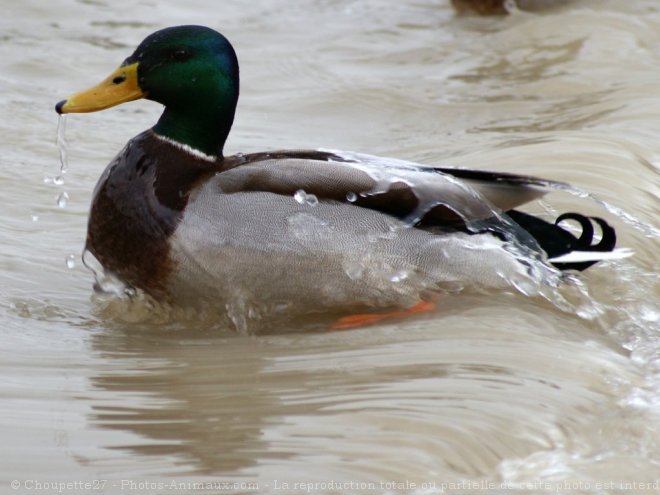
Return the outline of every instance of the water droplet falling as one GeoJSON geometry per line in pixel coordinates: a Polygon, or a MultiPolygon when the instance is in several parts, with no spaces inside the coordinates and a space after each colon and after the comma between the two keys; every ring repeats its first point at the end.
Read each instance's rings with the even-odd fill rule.
{"type": "Polygon", "coordinates": [[[346,195],[346,200],[352,203],[358,200],[358,195],[354,192],[348,192],[346,195]]]}
{"type": "Polygon", "coordinates": [[[63,185],[64,183],[64,179],[63,175],[58,175],[54,177],[49,175],[45,175],[43,181],[46,184],[63,185]]]}
{"type": "MultiPolygon", "coordinates": [[[[66,116],[60,114],[57,126],[56,144],[59,152],[60,166],[60,170],[58,175],[54,177],[50,176],[44,176],[44,184],[53,184],[57,186],[62,186],[65,181],[64,177],[68,170],[68,145],[65,138],[66,124],[66,116]]],[[[57,207],[64,208],[68,205],[69,196],[67,192],[63,190],[57,197],[57,207]]]]}
{"type": "Polygon", "coordinates": [[[56,144],[59,152],[60,164],[60,175],[55,178],[55,182],[58,178],[62,181],[61,184],[63,184],[63,176],[68,172],[68,144],[65,137],[66,127],[66,115],[60,115],[58,120],[56,144]]]}
{"type": "Polygon", "coordinates": [[[76,263],[75,262],[75,255],[73,254],[69,254],[66,258],[66,265],[68,269],[72,269],[75,268],[76,263]]]}
{"type": "Polygon", "coordinates": [[[68,193],[65,191],[61,193],[60,193],[57,198],[57,206],[61,208],[65,208],[66,207],[68,203],[69,197],[68,193]]]}

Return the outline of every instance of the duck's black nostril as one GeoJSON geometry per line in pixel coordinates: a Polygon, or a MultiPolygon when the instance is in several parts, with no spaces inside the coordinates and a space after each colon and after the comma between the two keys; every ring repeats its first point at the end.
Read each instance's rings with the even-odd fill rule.
{"type": "Polygon", "coordinates": [[[58,114],[62,114],[63,113],[62,110],[63,106],[65,105],[67,100],[61,100],[56,104],[55,109],[58,114]]]}
{"type": "Polygon", "coordinates": [[[112,83],[115,84],[120,84],[126,80],[126,76],[124,75],[120,76],[118,76],[114,78],[113,77],[112,83]]]}

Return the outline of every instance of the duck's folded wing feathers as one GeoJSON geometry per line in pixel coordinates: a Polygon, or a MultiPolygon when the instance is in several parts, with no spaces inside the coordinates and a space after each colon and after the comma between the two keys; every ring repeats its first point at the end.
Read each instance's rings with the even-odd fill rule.
{"type": "Polygon", "coordinates": [[[320,201],[352,202],[356,205],[414,221],[424,219],[425,223],[467,222],[491,217],[499,211],[506,211],[543,196],[547,192],[543,186],[548,182],[532,177],[473,170],[425,166],[403,161],[343,152],[286,150],[268,153],[259,153],[226,158],[225,170],[218,176],[218,183],[223,193],[257,191],[288,195],[303,191],[307,197],[314,196],[320,201]]]}

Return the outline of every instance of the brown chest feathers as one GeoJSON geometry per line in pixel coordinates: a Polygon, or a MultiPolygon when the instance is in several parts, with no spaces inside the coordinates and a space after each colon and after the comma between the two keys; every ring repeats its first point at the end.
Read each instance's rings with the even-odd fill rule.
{"type": "Polygon", "coordinates": [[[131,140],[110,164],[100,179],[95,191],[88,224],[86,247],[98,260],[106,270],[130,285],[144,290],[152,295],[162,297],[167,295],[166,286],[167,277],[173,268],[169,252],[169,239],[182,217],[191,191],[197,184],[211,176],[219,169],[221,161],[213,162],[194,155],[154,135],[152,131],[146,131],[131,140]]]}

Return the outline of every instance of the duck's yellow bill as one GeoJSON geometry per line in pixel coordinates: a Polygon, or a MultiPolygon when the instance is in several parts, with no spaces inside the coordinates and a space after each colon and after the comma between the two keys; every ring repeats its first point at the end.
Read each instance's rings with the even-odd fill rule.
{"type": "Polygon", "coordinates": [[[87,90],[75,94],[56,104],[56,111],[61,114],[70,113],[82,113],[99,111],[126,102],[141,98],[145,95],[138,83],[138,62],[132,64],[119,67],[103,81],[99,84],[87,90]]]}

